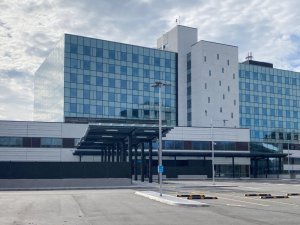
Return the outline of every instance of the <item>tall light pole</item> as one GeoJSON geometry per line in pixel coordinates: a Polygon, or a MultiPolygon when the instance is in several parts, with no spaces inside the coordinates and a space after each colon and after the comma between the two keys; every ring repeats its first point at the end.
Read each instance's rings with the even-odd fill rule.
{"type": "Polygon", "coordinates": [[[160,196],[162,196],[162,176],[163,172],[162,159],[162,126],[161,109],[161,90],[162,86],[166,86],[168,84],[161,82],[163,81],[155,81],[155,83],[151,86],[154,87],[158,87],[159,89],[159,141],[158,158],[158,166],[159,184],[159,188],[160,196]]]}
{"type": "Polygon", "coordinates": [[[214,142],[213,127],[213,119],[211,119],[211,138],[212,154],[212,177],[213,185],[215,185],[215,176],[214,163],[215,165],[214,160],[214,142]]]}
{"type": "Polygon", "coordinates": [[[288,147],[288,170],[289,178],[291,178],[290,164],[290,150],[289,143],[287,143],[288,147]]]}
{"type": "MultiPolygon", "coordinates": [[[[215,171],[214,167],[215,165],[214,158],[215,160],[214,153],[214,135],[213,128],[214,130],[213,123],[214,121],[218,121],[219,120],[215,120],[211,119],[211,138],[212,154],[212,179],[213,183],[211,184],[215,185],[215,171]]],[[[225,119],[223,120],[222,120],[224,124],[224,128],[226,124],[226,121],[229,121],[225,119]]]]}

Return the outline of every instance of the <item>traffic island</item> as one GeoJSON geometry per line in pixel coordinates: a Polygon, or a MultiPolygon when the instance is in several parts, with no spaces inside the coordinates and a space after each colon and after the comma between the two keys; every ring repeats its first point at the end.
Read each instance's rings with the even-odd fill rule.
{"type": "Polygon", "coordinates": [[[199,207],[205,207],[209,206],[208,204],[196,201],[189,200],[187,199],[177,198],[177,197],[165,194],[162,194],[162,196],[160,196],[160,193],[152,191],[146,191],[140,192],[142,191],[138,191],[134,194],[141,196],[163,203],[170,205],[176,206],[180,206],[199,207]]]}

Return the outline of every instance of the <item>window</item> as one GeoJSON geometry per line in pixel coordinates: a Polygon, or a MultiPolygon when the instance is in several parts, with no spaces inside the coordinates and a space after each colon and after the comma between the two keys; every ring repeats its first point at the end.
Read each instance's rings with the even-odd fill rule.
{"type": "Polygon", "coordinates": [[[58,147],[62,147],[62,139],[60,138],[53,138],[41,137],[41,141],[40,146],[43,147],[51,147],[49,148],[53,147],[52,148],[58,147]]]}
{"type": "Polygon", "coordinates": [[[220,113],[222,113],[222,107],[220,107],[220,113]]]}
{"type": "Polygon", "coordinates": [[[135,63],[139,63],[139,55],[137,54],[132,54],[132,62],[135,63]]]}
{"type": "Polygon", "coordinates": [[[224,68],[222,68],[222,73],[224,73],[224,68]]]}
{"type": "Polygon", "coordinates": [[[96,71],[99,72],[103,72],[103,64],[99,62],[96,62],[96,71]]]}
{"type": "Polygon", "coordinates": [[[160,66],[160,58],[155,57],[154,60],[154,66],[160,66]]]}
{"type": "Polygon", "coordinates": [[[108,101],[111,102],[115,102],[115,94],[113,93],[108,93],[108,101]]]}
{"type": "Polygon", "coordinates": [[[70,52],[76,54],[77,54],[78,50],[78,46],[75,44],[70,44],[70,52]]]}
{"type": "Polygon", "coordinates": [[[139,74],[139,69],[134,67],[132,70],[132,75],[134,76],[138,76],[139,74]]]}
{"type": "Polygon", "coordinates": [[[96,57],[103,57],[103,49],[101,48],[96,48],[96,57]]]}
{"type": "Polygon", "coordinates": [[[223,100],[225,100],[225,94],[223,94],[223,100]]]}
{"type": "Polygon", "coordinates": [[[230,86],[228,86],[228,92],[230,92],[230,86]]]}
{"type": "Polygon", "coordinates": [[[210,97],[208,97],[208,103],[210,103],[210,97]]]}
{"type": "Polygon", "coordinates": [[[132,89],[135,90],[139,90],[139,82],[135,81],[133,81],[132,84],[132,89]]]}
{"type": "Polygon", "coordinates": [[[154,79],[159,80],[160,80],[160,71],[154,71],[154,79]]]}
{"type": "Polygon", "coordinates": [[[115,108],[113,107],[108,107],[108,112],[109,116],[115,116],[115,108]]]}
{"type": "Polygon", "coordinates": [[[138,109],[133,109],[132,112],[132,117],[134,118],[138,118],[139,117],[138,114],[138,109]]]}
{"type": "Polygon", "coordinates": [[[235,79],[235,73],[233,73],[233,79],[235,79]]]}
{"type": "Polygon", "coordinates": [[[104,98],[103,97],[102,92],[98,91],[96,91],[96,99],[100,101],[104,98]]]}
{"type": "Polygon", "coordinates": [[[122,109],[120,113],[121,117],[127,117],[127,110],[126,109],[122,109]]]}
{"type": "Polygon", "coordinates": [[[113,59],[114,61],[115,57],[115,51],[113,50],[109,50],[109,59],[113,59]]]}
{"type": "Polygon", "coordinates": [[[90,56],[90,52],[91,48],[88,46],[83,46],[83,54],[86,55],[90,56]]]}
{"type": "Polygon", "coordinates": [[[150,84],[148,83],[144,83],[143,87],[144,85],[144,91],[150,91],[150,84]]]}
{"type": "Polygon", "coordinates": [[[84,75],[83,78],[83,83],[87,85],[90,85],[90,81],[91,79],[90,75],[84,75]]]}
{"type": "Polygon", "coordinates": [[[133,94],[132,99],[133,104],[139,104],[139,96],[135,95],[134,96],[133,94]]]}
{"type": "MultiPolygon", "coordinates": [[[[144,72],[144,77],[147,78],[151,77],[150,76],[150,70],[148,69],[144,69],[143,74],[144,72]]],[[[167,77],[167,72],[166,75],[166,80],[168,80],[167,77]]],[[[169,79],[170,81],[170,76],[169,79]]],[[[170,74],[169,72],[168,74],[170,74]]]]}
{"type": "Polygon", "coordinates": [[[207,116],[207,110],[205,110],[205,116],[207,116]]]}
{"type": "Polygon", "coordinates": [[[88,90],[83,90],[83,98],[86,99],[90,99],[90,91],[88,90]]]}
{"type": "Polygon", "coordinates": [[[120,85],[121,88],[123,89],[127,89],[127,80],[121,80],[120,85]]]}
{"type": "Polygon", "coordinates": [[[75,103],[70,103],[70,112],[72,113],[76,113],[77,111],[77,104],[75,103]]]}
{"type": "Polygon", "coordinates": [[[76,59],[72,59],[71,57],[70,66],[72,68],[80,68],[80,61],[76,59]]]}
{"type": "Polygon", "coordinates": [[[83,113],[85,114],[89,114],[90,112],[90,105],[88,104],[83,104],[83,113]]]}
{"type": "Polygon", "coordinates": [[[103,86],[103,78],[101,77],[96,77],[96,85],[99,86],[103,86]]]}
{"type": "Polygon", "coordinates": [[[109,77],[108,82],[109,87],[114,88],[115,86],[115,79],[114,78],[110,78],[109,77]]]}
{"type": "Polygon", "coordinates": [[[206,56],[204,56],[204,62],[206,62],[206,56]]]}
{"type": "MultiPolygon", "coordinates": [[[[171,94],[171,86],[165,86],[165,93],[167,94],[171,94]]],[[[149,85],[149,84],[148,83],[148,85],[149,85]]]]}
{"type": "Polygon", "coordinates": [[[207,83],[205,83],[205,89],[207,89],[207,83]]]}
{"type": "Polygon", "coordinates": [[[227,60],[227,64],[229,67],[230,62],[229,64],[229,60],[227,60]]]}
{"type": "Polygon", "coordinates": [[[219,54],[217,54],[217,60],[219,60],[219,54]]]}
{"type": "Polygon", "coordinates": [[[149,118],[150,114],[150,110],[144,110],[144,116],[145,118],[149,118]]]}
{"type": "Polygon", "coordinates": [[[102,115],[103,113],[103,107],[101,105],[97,105],[96,108],[96,113],[102,115]]]}
{"type": "Polygon", "coordinates": [[[125,52],[121,52],[120,55],[120,60],[123,61],[127,61],[127,53],[125,52]]]}
{"type": "Polygon", "coordinates": [[[219,81],[219,86],[221,86],[221,81],[219,81]]]}
{"type": "Polygon", "coordinates": [[[71,88],[70,91],[70,97],[75,97],[76,99],[77,95],[77,89],[75,88],[71,88]]]}
{"type": "Polygon", "coordinates": [[[236,100],[234,100],[234,106],[236,106],[236,100]]]}
{"type": "Polygon", "coordinates": [[[77,75],[75,73],[71,73],[70,76],[70,82],[75,83],[77,83],[77,75]]]}
{"type": "Polygon", "coordinates": [[[144,64],[145,64],[149,65],[150,63],[150,57],[148,56],[144,56],[143,59],[144,64]]]}
{"type": "Polygon", "coordinates": [[[233,118],[233,113],[231,111],[231,118],[233,118]]]}
{"type": "Polygon", "coordinates": [[[171,107],[171,99],[167,98],[165,100],[165,107],[171,107]]]}
{"type": "Polygon", "coordinates": [[[125,94],[121,94],[120,99],[120,100],[122,103],[126,103],[127,101],[127,95],[125,94]]]}
{"type": "Polygon", "coordinates": [[[86,70],[90,70],[90,61],[84,60],[83,63],[83,69],[86,70]]]}
{"type": "Polygon", "coordinates": [[[209,76],[211,76],[211,70],[209,70],[209,76]]]}
{"type": "Polygon", "coordinates": [[[165,67],[167,68],[171,68],[171,60],[169,59],[165,59],[165,67]]]}
{"type": "Polygon", "coordinates": [[[127,73],[127,67],[125,66],[121,66],[120,68],[120,72],[122,75],[126,75],[127,73]]]}
{"type": "Polygon", "coordinates": [[[21,137],[0,137],[0,147],[22,147],[23,145],[23,138],[21,137]]]}
{"type": "Polygon", "coordinates": [[[109,64],[108,67],[108,72],[111,73],[115,73],[115,65],[111,64],[109,64]]]}
{"type": "Polygon", "coordinates": [[[144,96],[144,100],[143,98],[144,102],[143,104],[145,105],[149,105],[150,103],[150,97],[148,96],[144,96]]]}

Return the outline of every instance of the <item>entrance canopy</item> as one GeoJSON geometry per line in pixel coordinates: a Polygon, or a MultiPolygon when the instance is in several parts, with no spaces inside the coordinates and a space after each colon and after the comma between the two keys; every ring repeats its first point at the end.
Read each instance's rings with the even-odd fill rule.
{"type": "MultiPolygon", "coordinates": [[[[74,153],[76,155],[84,155],[85,150],[91,149],[96,150],[101,150],[108,147],[112,147],[118,143],[124,143],[131,139],[131,145],[134,146],[153,140],[159,137],[159,129],[158,125],[142,124],[129,124],[97,123],[95,124],[89,124],[88,128],[85,134],[81,139],[77,146],[77,148],[74,153]]],[[[164,135],[174,127],[162,126],[162,131],[163,135],[164,135]]]]}

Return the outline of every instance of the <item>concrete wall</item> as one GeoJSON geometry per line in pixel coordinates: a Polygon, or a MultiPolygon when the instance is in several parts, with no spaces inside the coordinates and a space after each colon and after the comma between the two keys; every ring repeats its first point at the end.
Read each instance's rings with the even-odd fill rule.
{"type": "Polygon", "coordinates": [[[211,120],[212,118],[214,126],[239,127],[239,93],[238,70],[238,47],[205,41],[200,41],[192,46],[191,59],[191,75],[192,117],[192,126],[210,126],[211,120]],[[224,125],[224,120],[226,121],[224,125]]]}
{"type": "MultiPolygon", "coordinates": [[[[209,127],[176,127],[170,131],[163,139],[164,140],[187,140],[194,141],[192,140],[199,141],[210,141],[211,139],[211,128],[209,127]]],[[[249,142],[250,140],[250,133],[249,129],[239,129],[222,127],[220,128],[214,128],[213,131],[214,141],[228,141],[245,142],[249,142]]]]}
{"type": "Polygon", "coordinates": [[[189,27],[178,25],[157,40],[157,47],[163,49],[176,52],[178,53],[178,96],[178,100],[177,98],[178,104],[178,126],[187,126],[187,68],[187,55],[191,50],[192,45],[197,42],[197,29],[189,27]]]}
{"type": "MultiPolygon", "coordinates": [[[[84,136],[84,134],[89,124],[71,124],[52,122],[54,123],[43,122],[21,121],[0,121],[0,136],[9,137],[42,137],[65,138],[74,138],[78,139],[84,136]]],[[[11,147],[0,147],[0,160],[3,161],[70,161],[77,161],[79,160],[78,156],[73,156],[74,149],[70,148],[33,148],[11,147]]],[[[97,158],[92,157],[89,161],[97,161],[97,158]]]]}

